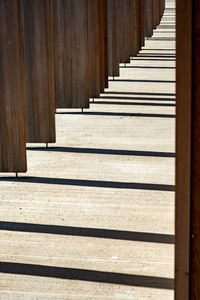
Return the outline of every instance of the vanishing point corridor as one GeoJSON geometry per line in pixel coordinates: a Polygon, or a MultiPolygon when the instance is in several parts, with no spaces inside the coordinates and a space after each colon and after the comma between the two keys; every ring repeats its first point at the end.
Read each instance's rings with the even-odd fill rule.
{"type": "Polygon", "coordinates": [[[28,145],[29,170],[26,175],[21,175],[16,179],[10,176],[0,179],[1,201],[1,220],[0,265],[1,269],[0,278],[1,299],[26,299],[107,300],[172,300],[174,292],[174,183],[175,145],[175,1],[167,0],[166,9],[160,25],[154,31],[153,37],[148,39],[142,50],[128,65],[120,64],[120,77],[109,78],[109,87],[102,96],[91,101],[91,108],[82,113],[80,109],[57,109],[56,115],[57,135],[57,143],[46,148],[42,145],[28,145]]]}

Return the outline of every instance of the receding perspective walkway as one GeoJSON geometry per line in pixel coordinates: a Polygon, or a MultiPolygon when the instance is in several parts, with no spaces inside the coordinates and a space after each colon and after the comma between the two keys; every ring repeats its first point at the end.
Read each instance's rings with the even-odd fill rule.
{"type": "Polygon", "coordinates": [[[91,103],[91,108],[82,113],[78,110],[58,110],[56,115],[57,129],[57,143],[47,149],[40,145],[28,145],[28,173],[17,178],[1,174],[0,181],[1,229],[0,252],[0,299],[41,299],[94,300],[98,299],[125,300],[173,300],[174,256],[174,175],[175,151],[174,143],[175,127],[175,16],[174,1],[168,1],[166,11],[161,23],[138,56],[125,66],[121,65],[119,78],[110,78],[109,87],[100,98],[91,103]]]}

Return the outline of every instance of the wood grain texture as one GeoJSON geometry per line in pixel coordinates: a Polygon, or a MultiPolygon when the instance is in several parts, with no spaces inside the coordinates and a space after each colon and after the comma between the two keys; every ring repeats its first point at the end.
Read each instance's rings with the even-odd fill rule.
{"type": "Polygon", "coordinates": [[[87,1],[83,0],[75,0],[71,1],[65,0],[57,0],[53,2],[54,47],[55,73],[55,99],[57,108],[89,108],[89,87],[88,78],[89,74],[88,53],[88,25],[87,21],[88,11],[87,1]]]}
{"type": "Polygon", "coordinates": [[[53,63],[52,40],[52,14],[49,0],[20,0],[21,28],[22,33],[24,80],[24,94],[25,104],[26,126],[26,141],[32,143],[51,143],[55,142],[55,119],[54,84],[53,63]]]}
{"type": "Polygon", "coordinates": [[[175,224],[175,234],[176,238],[175,245],[175,300],[189,300],[189,275],[190,235],[190,209],[191,187],[191,116],[192,94],[192,13],[191,0],[177,0],[177,40],[176,44],[177,52],[176,90],[177,103],[176,116],[176,201],[175,224]]]}
{"type": "Polygon", "coordinates": [[[104,52],[105,50],[104,54],[105,58],[104,56],[105,64],[105,77],[104,75],[105,81],[105,88],[108,88],[108,27],[107,20],[108,22],[107,17],[107,1],[109,0],[105,0],[103,1],[104,13],[103,15],[104,19],[104,52]]]}
{"type": "Polygon", "coordinates": [[[24,110],[23,91],[22,68],[21,59],[19,25],[19,11],[18,2],[15,0],[1,0],[0,3],[0,172],[26,172],[26,159],[25,136],[25,127],[24,110]]]}
{"type": "Polygon", "coordinates": [[[141,28],[140,26],[141,32],[141,46],[142,48],[145,44],[145,0],[140,0],[140,6],[141,6],[140,10],[141,18],[140,17],[141,24],[141,28]]]}
{"type": "Polygon", "coordinates": [[[139,13],[140,15],[139,6],[139,1],[141,0],[131,0],[131,4],[130,2],[131,8],[130,10],[131,14],[131,18],[132,22],[131,26],[133,26],[132,29],[133,27],[131,42],[131,56],[135,56],[139,53],[140,47],[140,22],[139,13]]]}
{"type": "Polygon", "coordinates": [[[88,0],[88,52],[89,74],[89,97],[92,98],[99,97],[100,93],[100,50],[99,29],[99,5],[98,0],[88,0]]]}
{"type": "Polygon", "coordinates": [[[118,18],[119,13],[116,0],[108,0],[107,3],[107,8],[108,28],[108,75],[111,76],[119,76],[119,64],[120,60],[119,43],[119,35],[118,18]]]}
{"type": "Polygon", "coordinates": [[[151,37],[153,34],[153,13],[152,11],[153,5],[152,1],[154,0],[145,0],[145,36],[147,37],[151,37]]]}
{"type": "Polygon", "coordinates": [[[99,0],[99,30],[100,54],[100,88],[101,92],[104,92],[104,90],[107,86],[108,88],[108,50],[107,31],[107,0],[99,0]]]}
{"type": "Polygon", "coordinates": [[[120,44],[120,62],[123,63],[128,63],[130,62],[131,50],[130,28],[130,1],[128,0],[116,0],[118,1],[119,21],[119,26],[120,30],[119,34],[120,44]]]}
{"type": "Polygon", "coordinates": [[[159,0],[159,23],[163,15],[164,11],[165,4],[164,0],[159,0]]]}
{"type": "Polygon", "coordinates": [[[159,17],[159,0],[153,0],[153,8],[154,22],[154,29],[156,29],[157,25],[159,25],[160,20],[159,17]]]}
{"type": "Polygon", "coordinates": [[[72,72],[71,51],[70,16],[70,12],[69,1],[65,0],[58,0],[52,2],[53,12],[53,29],[54,51],[54,57],[55,87],[55,99],[56,107],[63,108],[72,107],[73,103],[72,92],[72,72]]]}
{"type": "Polygon", "coordinates": [[[199,0],[193,0],[192,3],[193,16],[192,31],[192,74],[192,134],[192,168],[191,173],[192,173],[191,212],[191,235],[190,276],[190,300],[200,299],[200,4],[199,0]]]}

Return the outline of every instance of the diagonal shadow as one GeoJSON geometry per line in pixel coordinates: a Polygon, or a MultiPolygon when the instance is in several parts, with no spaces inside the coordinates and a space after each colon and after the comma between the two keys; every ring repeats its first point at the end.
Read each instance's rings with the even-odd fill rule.
{"type": "MultiPolygon", "coordinates": [[[[111,91],[107,91],[104,93],[109,94],[114,94],[125,95],[123,94],[127,95],[125,94],[130,95],[141,95],[156,96],[174,96],[175,98],[176,94],[174,93],[160,93],[144,92],[127,92],[111,91]]],[[[152,98],[149,100],[153,100],[152,98]]],[[[174,99],[173,97],[172,100],[174,99]]],[[[137,97],[136,99],[138,99],[137,97]]],[[[156,97],[155,99],[157,99],[156,97]]]]}
{"type": "Polygon", "coordinates": [[[122,79],[116,78],[114,79],[109,79],[109,81],[114,81],[118,82],[116,81],[125,82],[139,82],[146,83],[150,82],[151,83],[176,83],[176,81],[174,80],[161,80],[155,79],[157,80],[141,79],[122,79]]]}
{"type": "Polygon", "coordinates": [[[124,189],[137,189],[142,190],[163,191],[175,191],[175,189],[174,185],[163,184],[141,183],[124,182],[106,181],[89,180],[79,179],[70,179],[60,178],[38,177],[20,177],[16,178],[8,177],[2,177],[0,180],[1,181],[22,182],[30,183],[49,184],[60,185],[81,186],[92,187],[103,188],[124,189]]]}
{"type": "Polygon", "coordinates": [[[43,147],[28,147],[25,149],[32,151],[44,151],[49,152],[47,151],[73,153],[93,154],[113,155],[117,155],[122,156],[120,155],[127,156],[144,156],[170,158],[175,158],[175,153],[169,152],[164,152],[146,151],[126,150],[105,149],[89,148],[85,148],[65,147],[47,147],[49,148],[43,147]]]}
{"type": "MultiPolygon", "coordinates": [[[[115,99],[126,100],[142,100],[149,101],[147,100],[154,101],[173,101],[174,103],[175,99],[176,98],[166,98],[150,97],[140,97],[136,96],[138,97],[122,96],[117,96],[121,93],[113,92],[113,94],[117,94],[118,95],[116,96],[100,96],[100,98],[95,98],[98,99],[113,99],[117,100],[115,99]]],[[[137,93],[140,94],[146,94],[144,93],[137,93]]],[[[127,94],[129,93],[125,93],[123,94],[127,94]]],[[[107,91],[106,94],[108,94],[107,91]]],[[[112,94],[111,92],[110,94],[112,94]]]]}
{"type": "MultiPolygon", "coordinates": [[[[144,102],[133,102],[117,101],[96,101],[94,102],[90,102],[93,104],[101,104],[118,105],[139,106],[154,106],[158,107],[156,106],[163,107],[161,106],[170,107],[175,107],[176,105],[172,103],[154,103],[146,102],[148,103],[144,102]]],[[[107,99],[106,96],[105,99],[107,99]]]]}
{"type": "MultiPolygon", "coordinates": [[[[124,68],[125,69],[129,68],[134,69],[176,69],[175,67],[171,67],[159,66],[158,67],[154,66],[131,66],[127,65],[129,66],[124,67],[126,66],[120,66],[120,68],[124,68]]],[[[131,58],[131,60],[136,60],[133,58],[135,57],[131,58]]]]}
{"type": "Polygon", "coordinates": [[[136,56],[139,57],[153,57],[157,58],[155,57],[162,58],[173,58],[177,57],[173,54],[155,53],[156,54],[152,53],[147,53],[147,52],[145,53],[141,53],[136,56]]]}
{"type": "Polygon", "coordinates": [[[175,29],[170,31],[169,29],[169,31],[165,30],[163,30],[163,31],[158,29],[158,31],[157,29],[155,33],[157,34],[164,33],[170,33],[175,34],[176,32],[176,30],[175,29]]]}
{"type": "MultiPolygon", "coordinates": [[[[148,40],[153,41],[176,41],[176,38],[174,37],[170,37],[172,38],[168,37],[161,37],[159,38],[153,37],[148,40]]],[[[175,25],[174,25],[160,25],[158,29],[174,29],[175,31],[176,27],[175,25]]]]}
{"type": "Polygon", "coordinates": [[[153,288],[174,290],[174,280],[170,278],[147,276],[134,275],[119,273],[98,271],[83,269],[73,268],[55,267],[43,265],[28,264],[18,263],[4,262],[0,262],[0,272],[8,274],[16,274],[46,277],[74,280],[105,283],[132,286],[136,286],[153,288]]]}
{"type": "Polygon", "coordinates": [[[177,61],[174,59],[170,59],[166,58],[162,59],[158,58],[143,58],[136,56],[138,57],[134,57],[134,61],[135,60],[141,61],[139,60],[148,61],[155,61],[158,62],[156,61],[165,62],[173,62],[177,61]]]}
{"type": "Polygon", "coordinates": [[[148,51],[176,51],[176,49],[174,48],[161,48],[163,49],[159,48],[148,48],[144,47],[146,48],[142,48],[142,52],[143,50],[148,51]]]}
{"type": "Polygon", "coordinates": [[[137,232],[117,230],[104,229],[94,228],[76,227],[66,226],[50,225],[27,223],[12,222],[0,221],[0,230],[12,231],[17,232],[25,232],[50,234],[65,235],[74,236],[89,237],[109,239],[134,241],[155,243],[174,244],[174,235],[165,234],[161,234],[141,232],[137,232]]]}
{"type": "Polygon", "coordinates": [[[174,80],[150,80],[140,79],[142,80],[138,79],[121,79],[115,78],[117,79],[112,80],[114,79],[109,79],[109,81],[118,82],[134,82],[149,83],[176,83],[176,81],[174,80]]]}
{"type": "Polygon", "coordinates": [[[43,151],[47,152],[51,151],[56,152],[77,153],[90,154],[94,154],[113,155],[117,155],[122,156],[120,155],[127,156],[147,156],[154,157],[171,158],[175,158],[175,153],[171,152],[165,152],[147,151],[127,150],[104,149],[90,148],[85,148],[65,147],[47,147],[49,148],[43,147],[27,147],[26,149],[30,151],[43,151]]]}
{"type": "Polygon", "coordinates": [[[127,113],[109,112],[95,112],[91,111],[87,112],[69,112],[57,111],[56,114],[76,115],[94,115],[111,116],[116,116],[133,117],[142,117],[159,118],[175,118],[175,115],[167,114],[163,114],[141,113],[127,113]]]}

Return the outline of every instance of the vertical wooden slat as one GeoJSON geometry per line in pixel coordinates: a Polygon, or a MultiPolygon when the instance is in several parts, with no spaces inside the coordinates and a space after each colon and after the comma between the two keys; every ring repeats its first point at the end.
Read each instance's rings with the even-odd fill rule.
{"type": "Polygon", "coordinates": [[[100,88],[101,92],[104,92],[104,90],[107,86],[108,88],[108,52],[107,33],[107,0],[99,0],[99,28],[100,54],[100,88]]]}
{"type": "Polygon", "coordinates": [[[55,92],[56,108],[89,108],[89,87],[88,78],[89,74],[88,51],[88,8],[86,0],[75,0],[71,1],[67,0],[58,0],[52,1],[53,5],[53,24],[54,38],[55,82],[55,92]]]}
{"type": "Polygon", "coordinates": [[[134,56],[135,56],[139,53],[140,47],[140,22],[139,13],[140,15],[139,6],[139,1],[141,0],[131,0],[131,10],[130,8],[132,21],[133,30],[132,47],[132,51],[131,55],[134,56]]]}
{"type": "Polygon", "coordinates": [[[159,0],[153,0],[154,17],[154,30],[158,24],[159,26],[160,21],[159,8],[159,0]]]}
{"type": "Polygon", "coordinates": [[[108,0],[107,3],[107,7],[108,27],[108,75],[111,76],[119,76],[119,64],[120,60],[119,43],[119,36],[118,17],[119,13],[116,0],[108,0]]]}
{"type": "Polygon", "coordinates": [[[107,20],[108,22],[107,17],[107,1],[109,0],[104,0],[103,2],[103,6],[104,10],[103,8],[104,14],[103,13],[104,21],[104,52],[105,68],[105,74],[104,79],[105,77],[105,88],[108,88],[108,27],[107,20]]]}
{"type": "Polygon", "coordinates": [[[24,109],[23,91],[22,64],[20,47],[19,14],[18,0],[1,0],[0,3],[0,172],[26,172],[25,130],[24,109]]]}
{"type": "Polygon", "coordinates": [[[89,71],[88,68],[89,64],[88,63],[88,48],[87,13],[88,15],[87,6],[87,0],[72,0],[74,1],[69,1],[70,11],[71,48],[71,55],[72,77],[72,89],[73,107],[82,108],[89,108],[89,94],[88,75],[89,71]]]}
{"type": "Polygon", "coordinates": [[[192,82],[192,153],[191,158],[192,168],[191,172],[192,174],[191,197],[191,241],[190,272],[190,300],[200,299],[200,4],[199,0],[193,0],[192,3],[193,7],[192,8],[193,12],[192,19],[192,82]]]}
{"type": "Polygon", "coordinates": [[[141,28],[140,26],[141,32],[141,46],[142,48],[145,44],[145,0],[140,0],[141,12],[141,20],[140,18],[141,24],[141,28]]]}
{"type": "Polygon", "coordinates": [[[99,28],[98,21],[99,15],[99,11],[98,1],[100,0],[88,0],[88,43],[89,75],[89,97],[92,98],[99,97],[100,93],[100,59],[99,28]]]}
{"type": "Polygon", "coordinates": [[[72,73],[71,75],[72,69],[71,60],[70,53],[71,55],[71,50],[70,19],[69,1],[65,0],[58,0],[56,1],[52,1],[53,13],[53,30],[54,52],[54,57],[55,87],[55,103],[56,107],[61,108],[72,107],[73,105],[72,90],[71,85],[72,87],[72,73]]]}
{"type": "Polygon", "coordinates": [[[51,143],[55,142],[55,122],[54,81],[53,67],[52,38],[52,14],[49,0],[20,0],[21,26],[22,35],[24,78],[24,95],[25,103],[26,125],[26,141],[32,143],[51,143]]]}
{"type": "Polygon", "coordinates": [[[153,21],[153,17],[152,8],[153,8],[152,4],[152,0],[145,0],[145,36],[147,37],[151,37],[153,33],[153,24],[152,26],[153,21]]]}
{"type": "Polygon", "coordinates": [[[176,89],[177,104],[176,115],[176,202],[175,225],[175,300],[189,300],[189,262],[190,248],[189,244],[190,238],[190,208],[191,186],[191,114],[192,92],[192,2],[189,0],[177,0],[177,58],[176,89]]]}
{"type": "Polygon", "coordinates": [[[119,20],[119,25],[120,33],[119,31],[120,45],[120,62],[123,63],[128,63],[130,62],[131,50],[130,30],[130,1],[128,0],[118,0],[119,20]]]}

